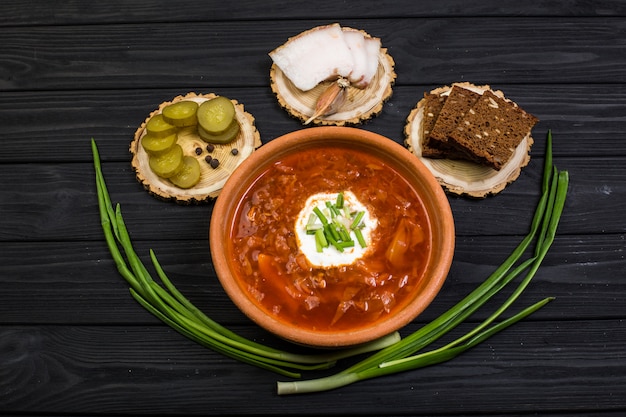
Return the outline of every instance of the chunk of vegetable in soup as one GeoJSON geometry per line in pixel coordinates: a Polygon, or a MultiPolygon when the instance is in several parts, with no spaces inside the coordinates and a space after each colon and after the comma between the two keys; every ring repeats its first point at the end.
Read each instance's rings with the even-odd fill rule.
{"type": "Polygon", "coordinates": [[[236,215],[229,244],[237,265],[237,274],[242,287],[250,293],[260,307],[280,320],[305,328],[321,331],[330,330],[356,329],[369,325],[408,303],[423,274],[431,247],[431,233],[422,202],[413,187],[396,171],[374,155],[352,149],[331,146],[303,151],[285,158],[269,167],[247,191],[236,215]],[[361,257],[338,266],[320,267],[311,263],[299,247],[296,229],[297,219],[310,196],[324,193],[335,194],[349,192],[366,208],[369,216],[376,224],[369,235],[367,250],[361,257]]]}

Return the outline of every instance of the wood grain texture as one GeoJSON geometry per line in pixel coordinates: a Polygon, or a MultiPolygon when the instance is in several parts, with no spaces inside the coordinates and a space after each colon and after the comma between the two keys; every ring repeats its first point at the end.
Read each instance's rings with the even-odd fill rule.
{"type": "Polygon", "coordinates": [[[60,326],[0,327],[2,362],[0,373],[4,381],[11,381],[0,393],[5,412],[102,414],[112,415],[117,413],[174,415],[232,414],[281,413],[288,409],[301,415],[319,415],[338,412],[338,405],[350,398],[361,398],[346,408],[340,407],[343,415],[386,415],[391,410],[397,415],[435,415],[444,408],[448,414],[507,414],[536,412],[557,413],[564,409],[563,398],[576,397],[576,411],[580,413],[620,410],[626,390],[623,375],[626,370],[622,341],[626,336],[621,320],[523,322],[454,360],[444,364],[377,380],[364,381],[342,389],[305,397],[277,397],[273,392],[275,382],[286,378],[243,365],[192,344],[180,343],[180,336],[172,331],[152,326],[131,327],[101,326],[60,326]],[[604,384],[610,377],[614,384],[604,384]]]}
{"type": "MultiPolygon", "coordinates": [[[[97,240],[93,242],[37,242],[1,244],[0,269],[0,280],[4,301],[0,305],[2,323],[29,324],[117,324],[158,323],[131,298],[127,285],[118,274],[103,242],[97,240]]],[[[552,307],[540,310],[532,318],[551,319],[602,319],[623,317],[623,300],[626,296],[626,284],[622,279],[626,270],[626,262],[623,257],[623,237],[619,235],[559,235],[531,286],[526,291],[522,302],[528,303],[549,296],[558,298],[552,307]]],[[[227,298],[218,281],[210,261],[209,246],[206,240],[190,241],[182,240],[154,240],[149,242],[143,241],[136,242],[137,252],[153,273],[148,254],[148,249],[153,249],[170,278],[187,297],[210,316],[223,323],[251,324],[227,298]]],[[[491,274],[512,250],[517,241],[500,236],[472,236],[458,238],[453,265],[445,285],[435,302],[417,321],[423,323],[433,319],[462,298],[491,274]]],[[[487,317],[484,312],[477,315],[475,319],[487,317]]],[[[498,300],[491,304],[495,308],[498,300]]]]}
{"type": "MultiPolygon", "coordinates": [[[[42,90],[91,89],[199,88],[252,87],[266,86],[271,60],[267,54],[292,36],[314,26],[327,24],[327,20],[298,20],[281,22],[257,21],[171,23],[10,27],[0,32],[0,53],[3,57],[0,88],[8,91],[38,89],[42,90]],[[180,67],[179,57],[190,57],[194,65],[180,67]],[[239,51],[234,60],[232,51],[239,51]]],[[[397,64],[398,84],[446,84],[462,80],[471,80],[477,84],[516,83],[574,83],[625,82],[626,73],[615,57],[623,54],[626,37],[626,20],[619,18],[594,19],[581,17],[561,18],[508,17],[504,19],[476,18],[452,18],[340,19],[342,25],[360,28],[381,39],[397,64]]]]}
{"type": "MultiPolygon", "coordinates": [[[[89,163],[69,164],[37,164],[30,166],[15,164],[0,164],[0,176],[6,181],[4,197],[0,203],[0,241],[44,241],[55,240],[62,236],[68,240],[95,240],[101,237],[93,169],[89,163]],[[31,175],[22,175],[26,169],[31,175]]],[[[623,181],[626,175],[626,167],[620,158],[561,158],[555,161],[559,168],[568,170],[571,179],[570,192],[560,226],[560,233],[567,234],[624,233],[625,223],[621,209],[626,192],[623,181]],[[608,164],[614,167],[608,175],[602,168],[608,164]]],[[[104,165],[105,176],[110,184],[109,190],[114,202],[121,204],[124,216],[135,239],[142,240],[166,239],[195,240],[206,239],[212,204],[184,206],[164,202],[149,195],[136,180],[133,172],[128,163],[115,162],[104,165]]],[[[538,196],[543,161],[536,158],[516,182],[496,198],[475,201],[462,198],[450,197],[458,236],[477,235],[522,235],[527,232],[538,196]]]]}
{"type": "MultiPolygon", "coordinates": [[[[469,2],[458,0],[336,2],[285,1],[179,2],[156,0],[78,2],[6,0],[0,4],[0,415],[39,416],[213,415],[470,416],[620,416],[626,413],[625,241],[626,167],[626,4],[620,0],[512,1],[469,2]],[[455,219],[457,241],[453,264],[443,289],[428,309],[401,332],[406,336],[453,306],[496,268],[526,233],[538,198],[548,129],[553,132],[555,164],[571,174],[568,198],[555,242],[533,281],[510,313],[547,296],[557,297],[537,313],[454,360],[437,366],[355,384],[335,391],[303,397],[277,397],[274,383],[283,377],[232,360],[200,346],[160,322],[132,299],[108,252],[99,222],[90,141],[96,138],[112,200],[120,203],[137,251],[147,264],[152,248],[172,280],[188,298],[218,322],[246,336],[283,349],[303,351],[252,324],[225,296],[211,263],[208,231],[213,204],[183,206],[159,201],[143,190],[132,172],[128,147],[138,125],[161,103],[186,92],[215,93],[239,100],[255,118],[263,143],[304,126],[281,109],[269,87],[269,51],[305,29],[331,22],[356,27],[380,38],[396,62],[397,82],[381,114],[361,127],[402,143],[405,119],[425,92],[459,80],[491,85],[541,119],[535,127],[531,162],[515,182],[497,196],[479,200],[448,196],[455,219]]],[[[502,293],[447,338],[451,338],[488,316],[504,297],[502,293]]]]}
{"type": "MultiPolygon", "coordinates": [[[[160,103],[191,91],[202,93],[213,92],[237,99],[254,118],[263,143],[304,126],[281,109],[269,88],[269,86],[254,88],[200,88],[137,90],[131,93],[123,90],[78,90],[31,92],[3,92],[3,98],[0,102],[0,121],[5,139],[0,148],[0,163],[32,162],[32,157],[26,149],[37,153],[37,162],[91,162],[90,138],[97,139],[102,161],[130,161],[129,145],[137,128],[160,103]]],[[[553,85],[531,84],[520,85],[492,83],[492,87],[501,90],[510,98],[539,117],[540,121],[532,131],[536,140],[531,151],[533,156],[542,157],[547,130],[553,130],[555,155],[581,158],[626,156],[622,127],[626,121],[625,85],[616,83],[600,84],[575,84],[553,85]]],[[[410,112],[424,94],[442,84],[420,84],[411,86],[395,85],[393,95],[379,116],[360,127],[386,136],[400,144],[404,139],[403,129],[410,112]]]]}
{"type": "Polygon", "coordinates": [[[89,24],[145,22],[160,23],[164,21],[177,22],[251,20],[263,20],[337,19],[348,14],[355,19],[408,17],[513,16],[626,16],[626,6],[618,0],[603,1],[583,0],[568,0],[557,2],[546,0],[524,3],[514,0],[503,0],[494,4],[487,2],[469,3],[463,0],[425,0],[408,4],[388,0],[376,1],[376,7],[368,7],[367,2],[356,5],[342,4],[332,0],[311,1],[293,0],[287,5],[284,1],[266,0],[261,6],[255,0],[237,0],[226,3],[213,1],[208,3],[186,0],[174,2],[162,0],[137,0],[130,2],[115,0],[81,5],[76,3],[40,0],[31,0],[27,6],[20,0],[8,0],[1,3],[0,26],[89,24]]]}

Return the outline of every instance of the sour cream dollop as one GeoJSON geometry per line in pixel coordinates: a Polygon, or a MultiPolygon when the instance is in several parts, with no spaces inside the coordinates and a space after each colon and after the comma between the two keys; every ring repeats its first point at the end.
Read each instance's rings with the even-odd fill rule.
{"type": "Polygon", "coordinates": [[[366,243],[366,247],[361,246],[352,231],[351,236],[355,243],[353,247],[344,248],[343,253],[331,245],[318,252],[315,236],[307,233],[307,225],[311,214],[317,206],[322,212],[327,213],[326,202],[336,202],[339,193],[320,193],[310,196],[296,218],[295,230],[300,249],[312,265],[316,267],[327,268],[351,264],[365,255],[371,248],[371,236],[378,223],[376,218],[372,216],[366,206],[362,204],[351,191],[343,192],[344,205],[352,212],[364,211],[361,232],[366,243]]]}

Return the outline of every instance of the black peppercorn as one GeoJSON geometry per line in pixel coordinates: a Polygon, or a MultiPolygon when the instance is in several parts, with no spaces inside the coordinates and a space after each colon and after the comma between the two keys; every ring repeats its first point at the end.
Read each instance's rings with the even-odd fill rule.
{"type": "Polygon", "coordinates": [[[231,154],[233,155],[237,155],[238,153],[238,149],[234,148],[231,150],[231,154]]]}
{"type": "Polygon", "coordinates": [[[216,168],[219,166],[219,160],[215,158],[212,158],[210,162],[210,166],[215,169],[216,168]]]}

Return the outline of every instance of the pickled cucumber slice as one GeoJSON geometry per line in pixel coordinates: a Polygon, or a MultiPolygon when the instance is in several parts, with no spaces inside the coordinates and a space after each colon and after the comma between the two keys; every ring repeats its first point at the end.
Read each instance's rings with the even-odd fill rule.
{"type": "Polygon", "coordinates": [[[240,125],[236,119],[231,122],[231,123],[227,129],[223,132],[219,134],[213,134],[209,133],[203,129],[199,124],[197,128],[199,137],[208,143],[221,144],[225,144],[230,142],[236,138],[240,130],[240,125]]]}
{"type": "Polygon", "coordinates": [[[152,134],[157,137],[165,137],[174,134],[177,130],[176,126],[169,123],[165,120],[162,114],[157,114],[149,119],[146,124],[146,128],[147,132],[152,134]]]}
{"type": "Polygon", "coordinates": [[[199,106],[197,102],[189,100],[184,100],[169,105],[163,108],[162,112],[164,120],[177,127],[185,127],[197,125],[197,110],[199,106]]]}
{"type": "Polygon", "coordinates": [[[200,165],[197,159],[191,156],[183,156],[183,167],[178,173],[168,179],[179,188],[187,189],[192,187],[196,185],[200,180],[201,174],[201,170],[200,165]]]}
{"type": "Polygon", "coordinates": [[[163,137],[158,137],[151,133],[147,133],[141,140],[141,144],[144,149],[148,154],[152,156],[156,156],[161,155],[172,149],[172,148],[177,142],[178,135],[175,133],[171,135],[163,137]]]}
{"type": "Polygon", "coordinates": [[[163,178],[170,178],[179,172],[183,167],[183,152],[182,148],[179,144],[175,144],[169,151],[161,155],[149,157],[149,165],[152,171],[157,175],[163,178]]]}
{"type": "Polygon", "coordinates": [[[217,135],[222,133],[228,129],[235,117],[235,108],[233,103],[227,97],[219,96],[201,103],[197,111],[198,124],[206,132],[213,135],[217,135]]]}

